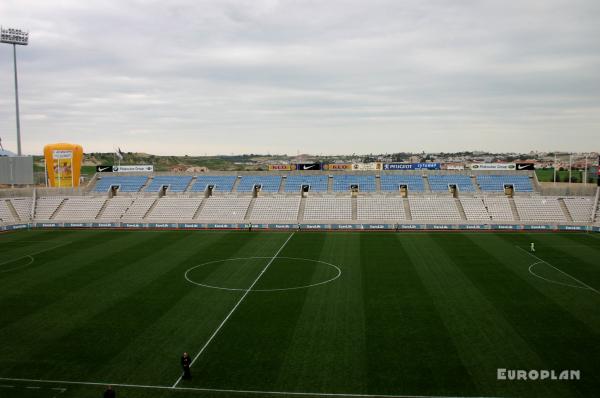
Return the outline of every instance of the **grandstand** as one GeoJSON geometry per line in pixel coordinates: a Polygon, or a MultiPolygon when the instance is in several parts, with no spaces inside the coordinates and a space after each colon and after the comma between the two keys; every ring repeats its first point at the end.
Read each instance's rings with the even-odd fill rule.
{"type": "Polygon", "coordinates": [[[146,192],[157,192],[164,187],[168,187],[168,191],[173,192],[183,192],[186,190],[192,179],[192,176],[155,176],[151,181],[145,189],[146,192]]]}
{"type": "Polygon", "coordinates": [[[507,186],[512,186],[516,192],[533,192],[533,187],[529,176],[523,176],[507,174],[505,175],[477,175],[477,183],[482,191],[487,192],[503,192],[507,186]]]}
{"type": "Polygon", "coordinates": [[[231,192],[234,184],[237,178],[236,176],[198,176],[192,186],[190,190],[192,192],[205,192],[209,186],[213,186],[213,192],[231,192]]]}
{"type": "Polygon", "coordinates": [[[472,183],[470,177],[466,175],[456,174],[449,175],[430,175],[428,178],[430,186],[432,191],[449,191],[450,186],[455,186],[459,191],[464,192],[474,192],[475,188],[472,183]]]}
{"type": "Polygon", "coordinates": [[[354,185],[361,192],[374,192],[376,189],[376,184],[375,175],[367,175],[350,174],[346,175],[334,175],[333,180],[333,192],[346,192],[350,190],[354,185]]]}

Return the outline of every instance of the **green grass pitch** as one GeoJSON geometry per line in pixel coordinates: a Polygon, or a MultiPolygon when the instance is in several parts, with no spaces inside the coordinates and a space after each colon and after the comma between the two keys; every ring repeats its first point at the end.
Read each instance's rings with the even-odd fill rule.
{"type": "Polygon", "coordinates": [[[101,398],[105,383],[114,383],[119,397],[144,398],[295,396],[380,396],[594,397],[600,392],[600,235],[577,233],[484,233],[466,232],[374,233],[186,231],[49,231],[33,230],[0,235],[0,398],[101,398]],[[581,380],[497,380],[497,369],[580,370],[581,380]],[[194,357],[202,350],[192,367],[193,379],[180,381],[179,357],[184,350],[194,357]],[[536,242],[536,255],[528,254],[529,242],[536,242]]]}

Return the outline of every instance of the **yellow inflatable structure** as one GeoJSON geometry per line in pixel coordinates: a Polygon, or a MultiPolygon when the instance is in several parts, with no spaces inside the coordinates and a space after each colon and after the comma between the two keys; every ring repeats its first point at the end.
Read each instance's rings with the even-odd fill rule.
{"type": "Polygon", "coordinates": [[[79,187],[81,166],[83,157],[83,151],[82,146],[76,144],[62,143],[48,144],[44,148],[44,153],[48,182],[51,187],[79,187]]]}

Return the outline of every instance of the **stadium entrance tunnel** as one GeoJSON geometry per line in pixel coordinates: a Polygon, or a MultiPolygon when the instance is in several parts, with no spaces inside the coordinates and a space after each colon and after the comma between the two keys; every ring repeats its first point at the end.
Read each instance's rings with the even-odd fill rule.
{"type": "Polygon", "coordinates": [[[338,266],[324,261],[292,257],[245,257],[214,260],[195,265],[186,271],[184,277],[190,283],[200,287],[228,291],[246,291],[259,278],[251,290],[258,292],[279,292],[318,287],[325,287],[334,282],[341,276],[342,272],[338,266]],[[267,271],[261,274],[270,262],[267,271]]]}

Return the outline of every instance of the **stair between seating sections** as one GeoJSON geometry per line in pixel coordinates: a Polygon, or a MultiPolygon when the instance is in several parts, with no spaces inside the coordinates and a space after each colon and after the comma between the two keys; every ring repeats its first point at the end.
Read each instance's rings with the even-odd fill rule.
{"type": "Polygon", "coordinates": [[[100,218],[103,214],[110,201],[110,199],[107,199],[102,206],[100,210],[96,216],[95,219],[100,219],[100,218]]]}
{"type": "Polygon", "coordinates": [[[455,198],[455,203],[461,217],[461,220],[466,221],[467,221],[466,212],[465,214],[464,208],[460,200],[461,199],[455,198]]]}
{"type": "Polygon", "coordinates": [[[234,184],[232,186],[231,192],[237,192],[237,189],[240,183],[241,179],[239,176],[238,176],[234,182],[234,184]]]}
{"type": "Polygon", "coordinates": [[[62,208],[65,204],[68,199],[67,198],[63,198],[61,202],[57,207],[49,218],[50,219],[54,219],[54,218],[62,208]]]}
{"type": "Polygon", "coordinates": [[[245,214],[244,221],[249,221],[253,210],[256,202],[256,197],[253,197],[250,202],[245,214]]]}
{"type": "Polygon", "coordinates": [[[149,208],[146,212],[142,218],[142,219],[146,219],[146,216],[147,218],[150,213],[151,215],[151,213],[158,203],[158,202],[160,199],[158,198],[156,199],[155,199],[151,206],[149,208]]]}
{"type": "Polygon", "coordinates": [[[352,196],[351,199],[351,204],[352,220],[357,220],[357,198],[356,196],[352,196]]]}
{"type": "Polygon", "coordinates": [[[573,222],[573,220],[572,216],[569,211],[564,201],[564,198],[558,198],[558,202],[560,207],[563,212],[565,217],[568,222],[573,222]]]}
{"type": "Polygon", "coordinates": [[[508,199],[509,203],[513,216],[514,221],[516,222],[521,220],[519,214],[517,210],[516,203],[515,205],[514,199],[509,197],[508,199]]]}
{"type": "Polygon", "coordinates": [[[327,193],[333,193],[333,178],[329,178],[328,176],[327,191],[327,193]]]}
{"type": "Polygon", "coordinates": [[[307,198],[306,197],[302,197],[300,202],[297,219],[298,222],[302,222],[303,221],[307,198]]]}
{"type": "Polygon", "coordinates": [[[480,186],[478,185],[476,176],[472,175],[474,176],[471,176],[471,182],[475,189],[475,192],[480,193],[482,192],[480,186]]]}
{"type": "Polygon", "coordinates": [[[285,187],[287,180],[287,178],[283,178],[283,176],[280,181],[280,183],[278,193],[284,193],[285,191],[285,187]]]}
{"type": "Polygon", "coordinates": [[[424,192],[429,192],[429,193],[433,192],[431,188],[431,186],[429,182],[429,179],[425,177],[421,176],[422,180],[423,178],[424,192]]]}
{"type": "Polygon", "coordinates": [[[405,215],[405,219],[408,220],[412,220],[412,215],[408,198],[403,198],[403,203],[405,215]]]}
{"type": "Polygon", "coordinates": [[[208,198],[203,198],[199,206],[191,219],[196,220],[204,207],[206,204],[208,200],[208,198]]]}
{"type": "Polygon", "coordinates": [[[14,219],[17,220],[22,221],[12,203],[10,200],[6,200],[6,203],[9,210],[14,219]]]}

